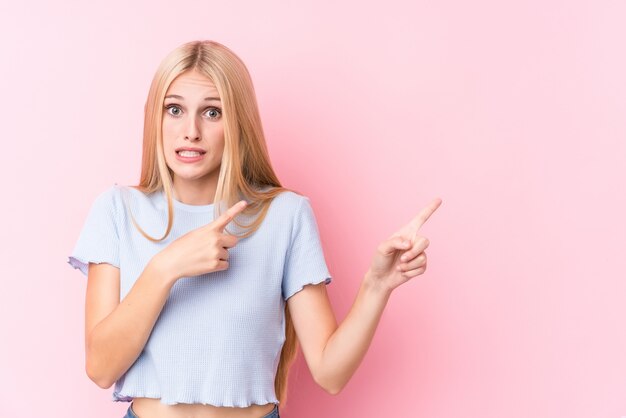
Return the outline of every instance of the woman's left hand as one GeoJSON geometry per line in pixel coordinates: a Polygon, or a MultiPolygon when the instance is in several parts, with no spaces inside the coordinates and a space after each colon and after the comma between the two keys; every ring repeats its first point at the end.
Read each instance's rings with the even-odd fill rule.
{"type": "Polygon", "coordinates": [[[377,288],[390,292],[400,285],[414,277],[424,273],[426,268],[426,255],[424,251],[429,246],[429,240],[425,237],[417,235],[419,229],[442,203],[441,198],[435,198],[428,206],[421,210],[417,216],[379,245],[375,253],[367,275],[367,280],[371,280],[371,284],[377,288]]]}

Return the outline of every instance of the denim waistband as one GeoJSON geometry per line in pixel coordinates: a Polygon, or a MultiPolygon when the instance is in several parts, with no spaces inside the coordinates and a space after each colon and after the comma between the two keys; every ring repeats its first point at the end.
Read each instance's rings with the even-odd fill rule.
{"type": "MultiPolygon", "coordinates": [[[[278,404],[275,404],[274,409],[267,414],[260,418],[280,418],[279,412],[278,409],[278,404]]],[[[122,418],[139,418],[135,413],[132,408],[132,402],[131,402],[126,412],[126,415],[122,418]]]]}

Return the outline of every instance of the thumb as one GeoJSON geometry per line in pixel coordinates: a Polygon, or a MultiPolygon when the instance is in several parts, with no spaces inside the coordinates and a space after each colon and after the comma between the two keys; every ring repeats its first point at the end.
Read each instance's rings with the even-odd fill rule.
{"type": "Polygon", "coordinates": [[[235,216],[241,212],[247,205],[247,203],[245,200],[241,200],[229,208],[226,212],[219,216],[216,220],[212,222],[212,226],[222,233],[227,224],[233,220],[235,216]]]}
{"type": "Polygon", "coordinates": [[[397,250],[407,250],[411,247],[411,242],[407,239],[400,236],[396,236],[390,238],[382,243],[379,247],[379,251],[384,255],[389,255],[393,254],[397,250]]]}

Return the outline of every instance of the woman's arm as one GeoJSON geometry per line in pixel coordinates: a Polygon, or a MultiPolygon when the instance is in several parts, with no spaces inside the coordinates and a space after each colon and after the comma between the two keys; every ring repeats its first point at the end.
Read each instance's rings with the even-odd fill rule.
{"type": "Polygon", "coordinates": [[[338,326],[325,289],[325,284],[308,285],[288,300],[290,312],[302,350],[314,380],[329,393],[334,395],[339,393],[351,378],[367,352],[382,314],[391,292],[378,287],[365,276],[351,309],[342,323],[338,326]]]}
{"type": "Polygon", "coordinates": [[[304,286],[302,290],[289,298],[288,303],[295,330],[309,368],[316,382],[331,394],[339,393],[355,372],[368,349],[384,309],[393,290],[409,280],[425,272],[427,263],[425,250],[429,245],[429,240],[425,237],[416,235],[420,228],[443,202],[438,198],[433,201],[408,223],[378,246],[368,270],[362,282],[355,301],[343,322],[338,326],[328,298],[324,284],[304,286]]]}
{"type": "Polygon", "coordinates": [[[97,264],[89,263],[86,303],[86,371],[91,380],[103,388],[108,388],[127,371],[139,356],[148,339],[173,286],[179,278],[220,271],[228,268],[229,249],[237,245],[238,240],[236,236],[224,233],[225,226],[248,205],[243,199],[231,207],[217,219],[204,226],[193,230],[177,238],[151,259],[124,299],[120,303],[120,272],[118,268],[106,263],[97,264]]]}
{"type": "Polygon", "coordinates": [[[85,311],[86,315],[85,328],[86,358],[86,372],[90,379],[102,388],[108,388],[129,369],[143,349],[176,279],[162,268],[157,255],[148,262],[146,267],[124,299],[119,302],[120,276],[120,269],[109,264],[89,264],[85,311]]]}

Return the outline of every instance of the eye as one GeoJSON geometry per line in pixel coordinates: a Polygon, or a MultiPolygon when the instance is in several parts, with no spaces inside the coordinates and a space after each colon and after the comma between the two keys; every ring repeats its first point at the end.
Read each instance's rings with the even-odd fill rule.
{"type": "Polygon", "coordinates": [[[206,114],[209,115],[209,118],[214,119],[220,118],[218,117],[221,116],[221,109],[214,107],[212,107],[207,110],[206,114]]]}
{"type": "Polygon", "coordinates": [[[166,110],[170,115],[175,116],[179,116],[181,111],[181,109],[176,105],[167,105],[169,106],[165,106],[166,110]],[[175,109],[179,112],[175,113],[169,112],[170,109],[175,109]]]}

